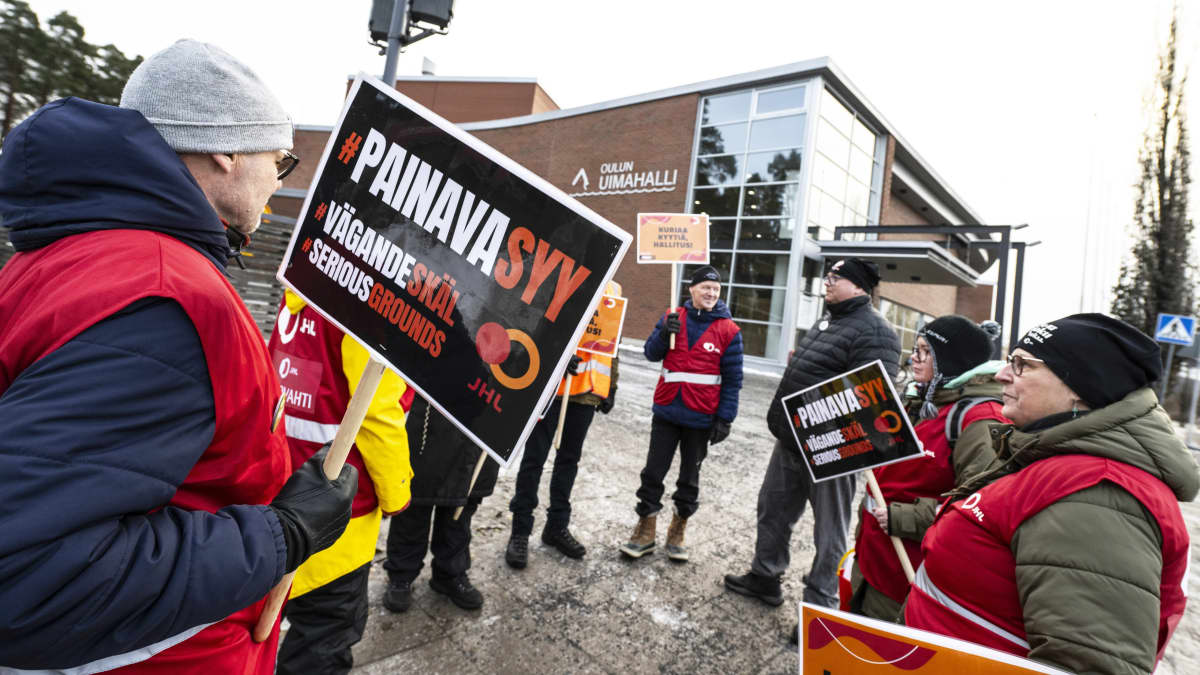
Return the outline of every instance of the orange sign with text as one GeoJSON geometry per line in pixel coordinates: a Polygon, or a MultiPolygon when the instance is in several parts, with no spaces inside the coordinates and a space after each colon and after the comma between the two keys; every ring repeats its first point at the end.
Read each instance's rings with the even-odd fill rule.
{"type": "Polygon", "coordinates": [[[1033,674],[1070,675],[1066,672],[1030,660],[961,640],[929,632],[803,603],[800,620],[800,675],[916,674],[925,675],[1020,675],[1033,674]]]}
{"type": "Polygon", "coordinates": [[[616,355],[620,339],[627,302],[626,298],[604,295],[592,316],[591,320],[578,345],[577,350],[611,357],[616,355]]]}
{"type": "Polygon", "coordinates": [[[637,234],[637,263],[709,263],[709,223],[707,214],[638,213],[637,234]]]}

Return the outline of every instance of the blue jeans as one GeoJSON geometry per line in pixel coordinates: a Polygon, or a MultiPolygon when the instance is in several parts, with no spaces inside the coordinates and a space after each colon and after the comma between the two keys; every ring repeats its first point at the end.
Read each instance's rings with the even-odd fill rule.
{"type": "MultiPolygon", "coordinates": [[[[570,497],[578,470],[583,444],[596,410],[592,405],[568,402],[561,445],[555,455],[549,489],[550,500],[545,527],[550,531],[564,529],[569,525],[571,513],[570,497]]],[[[517,475],[514,494],[508,506],[513,515],[512,534],[528,536],[533,532],[534,512],[538,505],[538,488],[557,426],[562,398],[557,397],[545,417],[535,425],[526,444],[517,475]]]]}

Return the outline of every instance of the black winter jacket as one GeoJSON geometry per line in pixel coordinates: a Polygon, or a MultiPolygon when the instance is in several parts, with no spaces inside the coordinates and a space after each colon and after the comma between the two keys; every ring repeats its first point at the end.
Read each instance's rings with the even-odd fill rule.
{"type": "Polygon", "coordinates": [[[468,488],[473,471],[482,450],[437,410],[431,409],[421,397],[417,396],[407,417],[406,428],[408,434],[410,462],[414,473],[411,485],[412,505],[461,506],[470,502],[478,504],[494,490],[499,467],[498,463],[490,458],[486,459],[474,486],[468,496],[468,488]],[[428,418],[428,429],[424,428],[428,418]]]}
{"type": "Polygon", "coordinates": [[[786,421],[781,401],[783,397],[802,390],[877,359],[881,360],[888,375],[894,380],[899,370],[900,344],[898,336],[883,317],[870,305],[870,296],[858,296],[839,303],[827,305],[825,315],[807,333],[795,350],[784,372],[767,415],[768,428],[775,437],[785,441],[785,447],[800,455],[786,421]]]}

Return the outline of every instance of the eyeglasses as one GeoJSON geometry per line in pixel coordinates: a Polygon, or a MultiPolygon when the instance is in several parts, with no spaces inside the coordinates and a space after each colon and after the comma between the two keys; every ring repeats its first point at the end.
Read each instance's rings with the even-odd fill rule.
{"type": "Polygon", "coordinates": [[[914,345],[911,352],[911,358],[913,362],[923,362],[929,359],[931,355],[931,351],[927,348],[924,348],[914,345]]]}
{"type": "Polygon", "coordinates": [[[284,150],[284,157],[276,162],[277,172],[277,179],[282,180],[293,171],[300,161],[299,157],[289,151],[284,150]]]}
{"type": "Polygon", "coordinates": [[[1014,354],[1011,354],[1006,357],[1006,361],[1012,369],[1013,373],[1018,377],[1022,375],[1027,362],[1034,362],[1044,364],[1044,360],[1031,357],[1026,357],[1014,354]]]}
{"type": "Polygon", "coordinates": [[[823,278],[824,282],[830,285],[836,284],[839,281],[846,278],[840,275],[832,273],[827,273],[823,278]]]}

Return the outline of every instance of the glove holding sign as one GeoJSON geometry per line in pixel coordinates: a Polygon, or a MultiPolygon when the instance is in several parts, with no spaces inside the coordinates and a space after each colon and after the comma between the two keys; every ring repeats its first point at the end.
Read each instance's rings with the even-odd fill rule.
{"type": "Polygon", "coordinates": [[[674,313],[671,313],[666,316],[665,323],[665,329],[668,334],[675,335],[679,333],[681,326],[681,322],[678,314],[674,313]]]}

